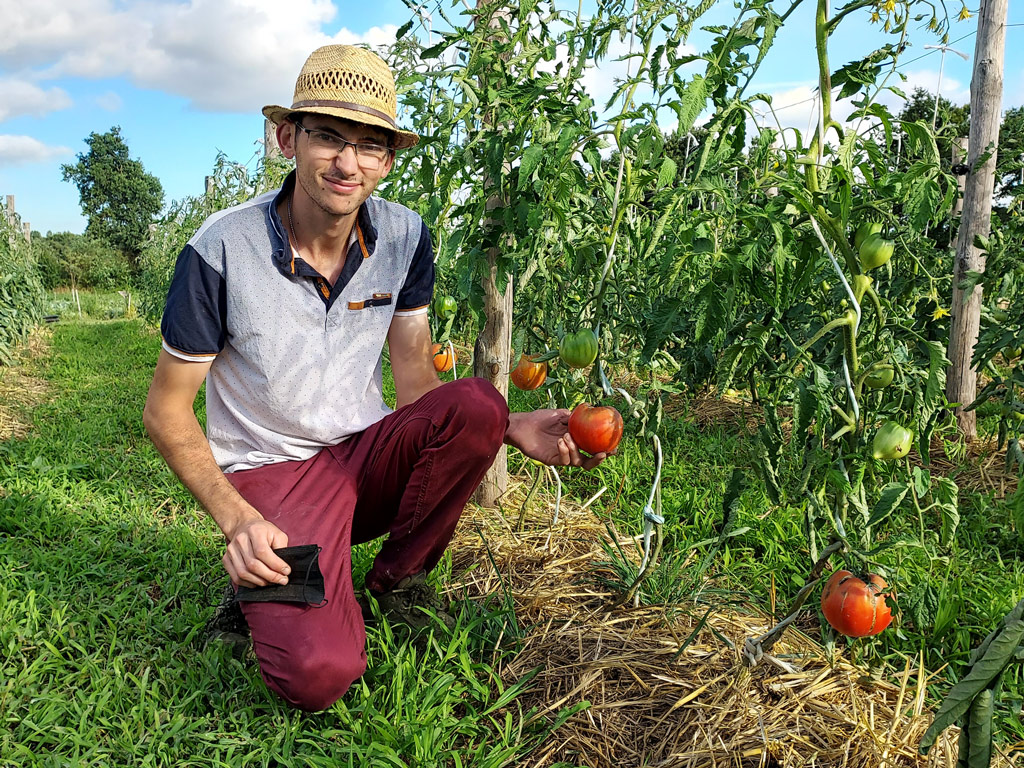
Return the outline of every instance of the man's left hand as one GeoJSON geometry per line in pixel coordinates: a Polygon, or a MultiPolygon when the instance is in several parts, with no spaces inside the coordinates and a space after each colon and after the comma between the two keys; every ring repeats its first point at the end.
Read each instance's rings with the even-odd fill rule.
{"type": "Polygon", "coordinates": [[[582,455],[568,432],[569,409],[542,409],[530,412],[510,414],[510,423],[506,435],[505,442],[517,448],[529,457],[548,465],[557,466],[578,466],[588,469],[596,468],[608,455],[602,452],[590,457],[582,455]]]}

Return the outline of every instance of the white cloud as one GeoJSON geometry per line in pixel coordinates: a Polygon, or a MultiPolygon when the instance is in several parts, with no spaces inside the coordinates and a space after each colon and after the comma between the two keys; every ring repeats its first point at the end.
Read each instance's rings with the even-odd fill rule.
{"type": "Polygon", "coordinates": [[[27,80],[7,77],[0,79],[0,122],[21,115],[40,117],[50,112],[70,107],[72,103],[71,99],[65,91],[56,87],[44,89],[27,80]]]}
{"type": "Polygon", "coordinates": [[[109,91],[102,94],[95,99],[96,104],[103,109],[111,112],[115,112],[121,109],[123,102],[119,94],[113,91],[109,91]]]}
{"type": "Polygon", "coordinates": [[[334,19],[338,11],[332,0],[291,0],[286,4],[271,0],[191,0],[187,3],[138,0],[36,0],[30,4],[18,0],[0,0],[0,18],[5,18],[5,32],[0,37],[0,66],[34,67],[40,77],[127,78],[139,87],[156,89],[185,97],[193,108],[208,111],[254,112],[269,102],[290,102],[295,78],[305,58],[316,47],[331,43],[366,43],[378,46],[393,41],[397,26],[375,27],[362,36],[343,28],[332,36],[324,34],[320,28],[334,19]]]}
{"type": "Polygon", "coordinates": [[[62,146],[49,146],[32,137],[21,135],[0,135],[0,167],[6,166],[23,165],[48,161],[52,159],[68,155],[73,152],[70,148],[62,146]]]}

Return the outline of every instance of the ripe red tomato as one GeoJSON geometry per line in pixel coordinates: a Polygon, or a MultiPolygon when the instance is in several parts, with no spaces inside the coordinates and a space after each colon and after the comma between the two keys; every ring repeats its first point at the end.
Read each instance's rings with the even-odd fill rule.
{"type": "Polygon", "coordinates": [[[614,452],[621,439],[623,431],[623,420],[620,413],[612,406],[592,406],[586,403],[581,403],[575,407],[569,418],[568,426],[570,435],[578,448],[591,454],[614,452]]]}
{"type": "Polygon", "coordinates": [[[533,357],[528,356],[524,353],[510,376],[512,383],[518,388],[525,391],[535,390],[543,384],[547,376],[547,362],[533,363],[533,357]]]}
{"type": "Polygon", "coordinates": [[[432,346],[433,366],[437,372],[444,372],[452,370],[455,360],[454,348],[450,348],[446,345],[443,346],[439,343],[434,343],[432,346]]]}
{"type": "Polygon", "coordinates": [[[887,582],[878,574],[869,574],[863,579],[846,570],[837,570],[829,579],[822,593],[821,602],[822,611],[831,626],[838,632],[850,637],[860,637],[877,635],[890,625],[892,617],[891,610],[886,601],[887,582]]]}

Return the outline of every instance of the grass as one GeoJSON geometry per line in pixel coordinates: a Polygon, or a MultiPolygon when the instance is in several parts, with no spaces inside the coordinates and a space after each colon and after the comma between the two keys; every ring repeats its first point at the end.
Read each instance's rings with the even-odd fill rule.
{"type": "MultiPolygon", "coordinates": [[[[235,660],[222,648],[203,649],[202,630],[224,582],[221,536],[153,450],[141,427],[141,410],[160,339],[135,320],[72,321],[56,324],[49,354],[31,363],[29,374],[48,380],[50,396],[32,409],[33,431],[0,447],[0,766],[104,766],[111,765],[274,766],[278,765],[499,766],[520,763],[559,722],[557,717],[530,725],[517,704],[518,686],[503,687],[494,669],[516,648],[498,636],[507,619],[498,594],[492,606],[464,605],[455,631],[440,628],[414,644],[384,625],[368,633],[369,672],[328,712],[313,716],[290,710],[265,689],[253,662],[235,660]]],[[[748,438],[731,426],[699,429],[685,415],[662,424],[665,545],[660,563],[640,593],[645,602],[674,604],[697,613],[725,603],[783,607],[798,589],[809,566],[799,508],[772,509],[756,483],[744,488],[734,528],[749,528],[715,548],[726,485],[734,467],[751,463],[748,438]]],[[[929,669],[945,668],[932,694],[938,699],[977,643],[1024,592],[1024,547],[1008,501],[964,492],[957,541],[939,562],[909,551],[896,563],[901,595],[931,590],[935,619],[919,627],[906,615],[876,641],[854,646],[861,659],[884,669],[902,669],[904,659],[923,653],[929,669]]],[[[655,472],[651,445],[627,435],[620,454],[594,472],[562,471],[567,493],[582,500],[607,487],[592,509],[601,519],[627,533],[642,533],[642,511],[655,472]]],[[[1005,680],[997,727],[1006,741],[1024,739],[1019,705],[1024,689],[1019,665],[1005,680]]],[[[541,394],[512,391],[512,407],[521,410],[544,405],[541,394]]],[[[354,552],[356,579],[368,568],[376,548],[367,544],[354,552]]],[[[917,522],[909,515],[892,520],[894,534],[917,522]]],[[[814,599],[801,627],[816,632],[814,599]]],[[[621,587],[635,574],[623,565],[621,587]]],[[[512,470],[522,458],[512,453],[512,470]]]]}

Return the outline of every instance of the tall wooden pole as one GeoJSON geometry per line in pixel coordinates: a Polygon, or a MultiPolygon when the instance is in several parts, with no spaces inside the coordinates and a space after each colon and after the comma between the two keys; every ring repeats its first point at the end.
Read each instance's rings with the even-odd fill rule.
{"type": "Polygon", "coordinates": [[[981,0],[971,90],[968,168],[961,221],[958,233],[954,272],[948,357],[950,361],[946,390],[947,400],[961,404],[955,411],[960,431],[969,442],[977,437],[975,412],[963,410],[976,397],[977,373],[970,364],[979,333],[982,290],[977,284],[967,296],[959,286],[970,271],[985,272],[985,253],[973,246],[975,236],[989,236],[1002,96],[1005,36],[1008,0],[981,0]],[[979,165],[979,160],[987,154],[987,158],[979,165]]]}
{"type": "MultiPolygon", "coordinates": [[[[485,324],[475,342],[474,355],[474,376],[489,380],[507,401],[509,365],[511,349],[513,294],[513,281],[509,275],[503,294],[500,289],[497,263],[499,248],[495,246],[488,249],[489,270],[483,279],[485,324]]],[[[502,445],[492,466],[486,473],[474,497],[481,506],[495,507],[499,498],[506,490],[508,484],[507,449],[502,445]]],[[[499,193],[489,196],[486,206],[489,216],[485,226],[492,229],[498,226],[496,218],[490,214],[506,204],[499,193]]],[[[508,11],[498,10],[490,18],[491,38],[497,37],[501,14],[508,16],[508,11]]],[[[484,122],[492,127],[499,116],[489,113],[484,115],[484,122]]],[[[482,8],[496,0],[478,0],[476,8],[482,8]]],[[[496,186],[492,180],[486,179],[485,187],[496,186]]]]}

